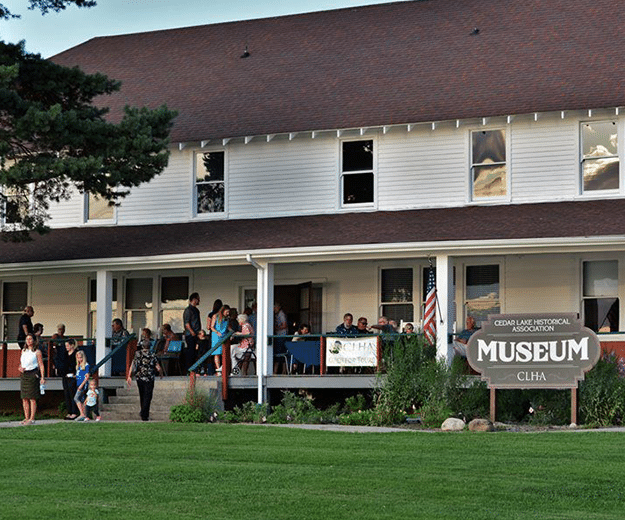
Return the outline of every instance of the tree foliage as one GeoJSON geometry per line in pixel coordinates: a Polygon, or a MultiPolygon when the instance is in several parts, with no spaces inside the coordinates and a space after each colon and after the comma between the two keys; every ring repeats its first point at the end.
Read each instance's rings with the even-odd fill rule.
{"type": "MultiPolygon", "coordinates": [[[[5,226],[4,238],[21,239],[28,236],[29,231],[45,232],[50,203],[68,199],[76,191],[93,194],[114,204],[129,193],[129,189],[150,180],[165,168],[168,158],[168,136],[175,113],[163,106],[156,110],[126,107],[123,119],[116,124],[106,119],[107,109],[93,105],[94,98],[120,90],[120,83],[100,74],[86,74],[78,68],[64,67],[25,51],[24,42],[13,44],[0,42],[0,184],[3,188],[0,197],[0,214],[4,223],[15,224],[13,231],[7,235],[5,226]]],[[[34,5],[44,4],[51,9],[61,9],[66,2],[56,1],[30,1],[34,5]]],[[[88,3],[75,0],[78,5],[88,3]]]]}
{"type": "MultiPolygon", "coordinates": [[[[57,12],[65,9],[69,5],[75,5],[78,7],[92,7],[96,5],[95,0],[29,0],[29,9],[32,10],[39,9],[43,14],[47,14],[49,11],[53,11],[57,12]]],[[[0,4],[0,19],[20,18],[19,15],[11,13],[4,5],[0,4]]]]}

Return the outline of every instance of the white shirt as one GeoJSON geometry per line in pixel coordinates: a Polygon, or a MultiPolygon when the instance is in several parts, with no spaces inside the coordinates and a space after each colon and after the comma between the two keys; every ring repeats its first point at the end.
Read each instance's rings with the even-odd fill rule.
{"type": "Polygon", "coordinates": [[[20,357],[21,366],[25,371],[29,371],[38,368],[38,362],[36,352],[26,348],[22,350],[21,359],[20,357]]]}

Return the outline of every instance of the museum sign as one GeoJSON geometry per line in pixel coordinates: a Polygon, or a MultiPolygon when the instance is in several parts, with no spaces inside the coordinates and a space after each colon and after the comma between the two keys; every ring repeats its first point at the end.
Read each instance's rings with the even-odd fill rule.
{"type": "Polygon", "coordinates": [[[472,368],[479,373],[491,388],[542,388],[557,389],[576,388],[585,373],[596,364],[600,356],[600,343],[596,334],[582,324],[575,313],[565,314],[539,314],[490,315],[487,321],[482,323],[482,328],[472,335],[467,346],[467,359],[472,368]]]}

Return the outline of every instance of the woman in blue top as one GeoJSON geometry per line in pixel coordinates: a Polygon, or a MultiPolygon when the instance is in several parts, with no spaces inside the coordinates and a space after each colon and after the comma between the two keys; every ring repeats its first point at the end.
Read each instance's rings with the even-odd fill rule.
{"type": "MultiPolygon", "coordinates": [[[[230,309],[229,305],[223,305],[220,309],[218,313],[214,315],[211,321],[211,333],[212,347],[213,349],[226,333],[228,329],[230,309]]],[[[214,362],[217,375],[221,374],[221,361],[222,347],[220,346],[214,353],[214,362]]]]}
{"type": "Polygon", "coordinates": [[[89,366],[87,362],[85,353],[80,350],[76,352],[76,380],[77,390],[74,399],[79,410],[80,414],[75,420],[78,421],[84,421],[86,418],[86,408],[85,403],[87,388],[89,377],[89,366]]]}

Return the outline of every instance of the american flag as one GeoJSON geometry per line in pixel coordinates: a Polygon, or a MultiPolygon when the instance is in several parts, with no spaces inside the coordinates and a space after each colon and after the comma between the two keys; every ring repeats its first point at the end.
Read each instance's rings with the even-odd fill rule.
{"type": "Polygon", "coordinates": [[[430,266],[429,271],[426,289],[426,295],[424,315],[423,332],[429,344],[433,346],[436,342],[436,288],[434,268],[430,266]]]}

